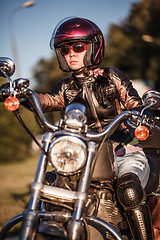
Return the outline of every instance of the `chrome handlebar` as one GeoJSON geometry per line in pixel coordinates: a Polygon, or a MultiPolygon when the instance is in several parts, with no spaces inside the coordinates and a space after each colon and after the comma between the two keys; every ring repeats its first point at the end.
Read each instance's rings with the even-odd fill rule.
{"type": "MultiPolygon", "coordinates": [[[[115,131],[117,127],[118,127],[120,123],[127,119],[134,114],[130,111],[125,111],[123,112],[117,116],[115,118],[103,131],[99,133],[95,133],[91,132],[90,133],[86,133],[86,138],[88,138],[91,140],[101,140],[105,135],[105,139],[110,137],[115,131]]],[[[52,124],[48,122],[44,116],[42,109],[37,96],[33,90],[28,89],[27,93],[31,94],[34,102],[36,112],[39,118],[43,124],[45,126],[50,130],[54,131],[58,130],[58,128],[57,126],[52,124]]]]}

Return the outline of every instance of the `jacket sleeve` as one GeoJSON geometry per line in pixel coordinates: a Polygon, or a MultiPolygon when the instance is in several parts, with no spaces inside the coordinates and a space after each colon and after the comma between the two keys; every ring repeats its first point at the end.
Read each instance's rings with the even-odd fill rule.
{"type": "Polygon", "coordinates": [[[134,110],[132,109],[140,110],[142,107],[142,102],[140,96],[139,96],[137,91],[133,87],[132,83],[131,82],[124,73],[123,73],[117,69],[113,68],[110,68],[110,76],[115,83],[121,103],[122,103],[126,110],[134,110]]]}
{"type": "Polygon", "coordinates": [[[54,88],[53,91],[44,94],[42,93],[36,93],[37,96],[40,102],[43,112],[47,112],[55,110],[63,110],[65,106],[64,95],[64,91],[62,81],[59,81],[54,88]]]}

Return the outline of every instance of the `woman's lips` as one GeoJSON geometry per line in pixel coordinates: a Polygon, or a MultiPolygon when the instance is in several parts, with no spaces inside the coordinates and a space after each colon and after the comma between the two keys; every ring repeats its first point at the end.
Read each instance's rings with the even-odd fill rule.
{"type": "Polygon", "coordinates": [[[77,64],[77,61],[71,61],[70,64],[77,64]]]}

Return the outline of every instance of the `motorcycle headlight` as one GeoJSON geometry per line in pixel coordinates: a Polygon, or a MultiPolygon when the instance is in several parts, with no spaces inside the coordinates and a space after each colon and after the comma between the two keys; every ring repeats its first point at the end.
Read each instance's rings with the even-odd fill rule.
{"type": "Polygon", "coordinates": [[[85,145],[83,141],[75,137],[69,136],[62,136],[53,141],[50,146],[49,151],[49,159],[52,165],[56,170],[58,172],[65,175],[71,175],[79,171],[84,165],[86,161],[87,155],[86,145],[85,145]]]}

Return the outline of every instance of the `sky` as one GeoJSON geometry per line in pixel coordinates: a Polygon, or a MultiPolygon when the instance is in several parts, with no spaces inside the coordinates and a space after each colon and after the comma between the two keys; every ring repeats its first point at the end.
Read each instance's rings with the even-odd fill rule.
{"type": "Polygon", "coordinates": [[[22,5],[28,1],[18,0],[0,0],[0,56],[5,57],[9,57],[14,60],[14,61],[17,66],[16,71],[12,78],[13,79],[22,77],[30,79],[30,87],[34,86],[35,82],[32,70],[41,58],[46,59],[50,59],[54,53],[49,46],[49,42],[53,31],[56,26],[62,19],[70,16],[83,17],[95,22],[100,28],[106,37],[110,24],[119,24],[128,16],[132,3],[139,1],[137,0],[66,0],[34,0],[35,4],[31,7],[26,8],[22,8],[22,5]],[[12,50],[12,45],[11,40],[15,39],[17,58],[12,50]]]}

